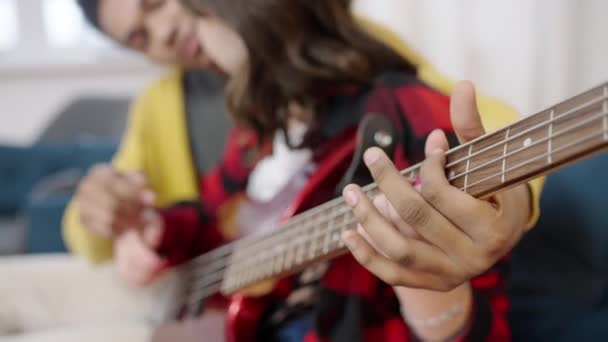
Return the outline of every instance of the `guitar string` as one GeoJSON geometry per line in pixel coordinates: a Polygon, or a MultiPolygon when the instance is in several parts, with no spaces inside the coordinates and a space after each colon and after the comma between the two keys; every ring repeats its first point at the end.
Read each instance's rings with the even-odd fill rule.
{"type": "MultiPolygon", "coordinates": [[[[311,210],[294,217],[294,219],[281,226],[277,234],[270,233],[262,235],[256,235],[244,238],[234,242],[240,245],[242,251],[251,249],[262,243],[268,243],[268,239],[282,240],[287,239],[296,233],[309,228],[307,225],[297,225],[304,219],[309,222],[315,213],[311,210]],[[252,240],[253,244],[249,243],[252,240]]],[[[218,251],[213,251],[202,256],[190,263],[193,265],[200,261],[205,261],[216,256],[230,256],[234,248],[228,244],[224,248],[220,247],[218,251]]],[[[335,207],[343,204],[341,197],[328,202],[324,205],[319,206],[317,212],[325,212],[329,209],[335,209],[335,207]]],[[[543,123],[544,126],[555,123],[555,121],[566,118],[563,114],[543,123]]],[[[405,170],[402,174],[406,175],[413,173],[420,168],[420,163],[413,167],[405,170]]],[[[486,165],[502,160],[506,156],[501,156],[500,158],[487,162],[486,165]]],[[[456,175],[447,179],[451,182],[463,175],[456,175]]],[[[377,185],[371,183],[369,188],[364,188],[364,191],[370,190],[377,185]]],[[[515,136],[503,143],[507,143],[519,137],[515,136]]],[[[469,173],[477,171],[479,167],[469,171],[469,173]]],[[[535,142],[530,148],[539,144],[541,142],[535,142]]],[[[512,151],[507,157],[514,154],[512,151]]],[[[592,101],[592,104],[596,104],[596,101],[592,101]]],[[[569,111],[568,115],[574,114],[569,111]]],[[[520,148],[517,152],[524,150],[520,148]]],[[[548,138],[552,139],[556,136],[548,138]]],[[[236,261],[239,259],[232,259],[236,261]]]]}
{"type": "MultiPolygon", "coordinates": [[[[545,127],[547,125],[563,119],[582,110],[587,109],[608,99],[608,96],[602,95],[575,108],[567,111],[553,118],[553,120],[548,120],[542,123],[538,124],[508,138],[489,146],[461,159],[450,163],[445,166],[447,170],[463,162],[469,161],[474,157],[486,152],[496,147],[506,144],[526,135],[527,134],[545,127]]],[[[337,200],[334,204],[331,200],[324,205],[317,207],[317,212],[311,210],[295,217],[286,224],[280,227],[282,232],[292,231],[291,226],[299,226],[300,221],[310,221],[311,217],[318,213],[318,211],[325,211],[329,208],[343,204],[337,200]]],[[[250,249],[256,247],[256,244],[263,243],[268,239],[261,235],[254,235],[239,240],[240,243],[250,249]]],[[[450,182],[480,169],[482,167],[478,166],[475,169],[459,174],[452,176],[449,180],[450,182]]],[[[416,164],[414,169],[407,169],[402,174],[412,173],[416,170],[420,168],[420,164],[416,164]]],[[[278,235],[273,236],[278,239],[288,239],[288,236],[278,235]]],[[[223,255],[229,255],[233,251],[230,249],[225,249],[223,255]]],[[[495,159],[484,164],[484,166],[496,162],[495,159]]],[[[448,151],[448,156],[456,151],[448,151]]],[[[267,238],[274,234],[267,234],[267,238]]],[[[192,264],[198,261],[193,259],[192,264]]],[[[499,132],[492,134],[501,134],[499,132]]]]}
{"type": "MultiPolygon", "coordinates": [[[[518,169],[528,165],[539,159],[547,157],[549,153],[544,153],[525,162],[493,175],[487,177],[470,185],[473,186],[483,183],[504,173],[518,169]]],[[[210,280],[221,281],[219,282],[211,282],[201,290],[213,288],[213,292],[218,290],[221,284],[223,272],[217,272],[209,273],[205,272],[201,275],[206,277],[210,280]],[[212,279],[216,275],[220,275],[220,278],[212,279]]],[[[551,154],[558,153],[568,148],[571,148],[582,144],[588,141],[596,138],[604,134],[604,129],[602,131],[596,134],[579,139],[566,145],[552,151],[551,154]]],[[[351,219],[348,223],[338,226],[331,231],[334,231],[346,227],[347,227],[355,222],[351,219]]],[[[568,130],[563,130],[562,135],[570,131],[568,130]]],[[[608,114],[604,112],[603,116],[596,119],[600,119],[608,114]]],[[[197,276],[196,277],[202,276],[196,272],[197,276]]],[[[201,298],[195,299],[200,301],[201,298]]],[[[232,266],[227,264],[224,266],[232,266]]]]}
{"type": "MultiPolygon", "coordinates": [[[[496,147],[499,147],[507,143],[527,135],[527,134],[545,127],[549,123],[554,123],[554,122],[567,117],[571,115],[592,107],[595,105],[602,104],[603,101],[608,100],[608,95],[601,95],[593,100],[553,117],[553,118],[530,127],[525,130],[493,144],[453,162],[447,164],[445,168],[451,168],[457,165],[457,164],[465,162],[471,158],[482,154],[496,147]]],[[[507,129],[513,128],[513,124],[500,130],[494,133],[490,133],[490,135],[498,135],[507,129]]],[[[470,142],[461,147],[466,147],[475,142],[470,142]]],[[[540,113],[550,113],[550,109],[540,113]]],[[[487,136],[482,136],[482,138],[487,138],[487,136]]],[[[519,122],[514,124],[515,125],[522,122],[519,122]]],[[[460,175],[464,176],[465,174],[460,175]]]]}
{"type": "MultiPolygon", "coordinates": [[[[188,299],[185,303],[189,306],[198,304],[202,300],[221,289],[223,278],[221,277],[215,279],[215,281],[202,288],[199,289],[195,292],[190,292],[188,299]]],[[[564,146],[555,150],[554,153],[558,153],[568,148],[576,147],[596,138],[604,136],[604,131],[592,135],[584,137],[570,144],[564,146]]],[[[538,159],[547,157],[549,153],[545,152],[545,153],[509,169],[508,171],[512,171],[528,165],[538,159]]],[[[503,173],[501,172],[488,177],[478,183],[480,183],[495,177],[499,176],[503,173]]],[[[348,223],[341,226],[347,228],[357,221],[353,218],[348,223]]],[[[259,280],[251,280],[250,282],[254,283],[259,280]]]]}
{"type": "MultiPolygon", "coordinates": [[[[233,249],[230,245],[232,244],[228,244],[215,250],[208,253],[202,256],[199,260],[208,259],[214,256],[216,256],[215,260],[213,261],[226,261],[226,258],[217,258],[217,256],[231,255],[230,254],[230,253],[233,249]]],[[[575,111],[568,111],[566,113],[556,117],[552,120],[549,120],[542,124],[529,130],[534,130],[540,128],[538,127],[546,126],[547,124],[555,122],[557,120],[563,119],[566,116],[570,115],[575,111]]],[[[416,168],[411,168],[403,172],[404,174],[411,173],[421,166],[418,164],[416,168]]],[[[219,269],[220,272],[228,266],[228,263],[225,262],[219,269]]],[[[205,272],[205,276],[210,277],[215,273],[219,273],[217,272],[209,273],[205,272]]],[[[586,106],[588,107],[589,107],[597,103],[597,100],[593,100],[595,101],[590,101],[591,105],[586,106]]],[[[196,277],[198,278],[197,274],[200,273],[195,268],[194,272],[196,277]]],[[[595,118],[592,119],[597,119],[602,117],[606,115],[606,113],[601,113],[601,117],[595,118]]],[[[560,132],[562,134],[569,132],[569,130],[565,130],[560,132]]],[[[528,147],[524,149],[520,149],[520,152],[528,148],[530,148],[533,146],[528,146],[528,147]]],[[[518,136],[514,136],[511,140],[518,138],[518,136]]],[[[493,178],[496,176],[491,176],[487,178],[489,179],[493,178]]],[[[586,108],[585,107],[585,106],[581,106],[581,110],[586,108]]],[[[547,139],[551,139],[555,138],[555,136],[554,136],[553,136],[547,139]]],[[[513,168],[510,169],[506,172],[514,170],[513,169],[513,168]]],[[[342,201],[337,201],[340,202],[336,204],[341,204],[342,201]]],[[[236,242],[242,242],[244,239],[241,240],[236,242]]],[[[570,130],[574,130],[576,128],[571,128],[570,130]]],[[[500,157],[502,158],[496,159],[499,160],[505,157],[500,157]]],[[[541,142],[536,142],[537,145],[541,142]]],[[[502,173],[502,172],[498,174],[499,175],[503,174],[502,173]]],[[[193,266],[191,265],[186,265],[191,267],[193,266]]],[[[539,156],[542,157],[546,156],[546,154],[543,156],[539,156]]],[[[582,126],[580,124],[576,126],[582,126]]],[[[263,240],[268,240],[268,238],[267,238],[263,240]]],[[[283,229],[287,229],[286,225],[285,228],[283,229]]],[[[482,183],[480,182],[482,181],[478,182],[476,183],[482,183]]],[[[296,230],[294,229],[289,229],[292,230],[296,230]]],[[[519,135],[522,136],[523,134],[519,135]]],[[[521,164],[520,166],[517,167],[521,167],[521,164]]],[[[601,97],[604,98],[606,97],[601,97]]],[[[485,178],[484,181],[486,180],[485,178]]],[[[272,235],[271,238],[273,237],[272,235]]],[[[261,241],[264,242],[266,241],[261,241]]]]}

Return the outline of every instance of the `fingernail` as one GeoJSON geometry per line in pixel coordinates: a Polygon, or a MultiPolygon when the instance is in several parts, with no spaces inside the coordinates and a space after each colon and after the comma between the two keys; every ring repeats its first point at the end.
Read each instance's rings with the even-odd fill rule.
{"type": "Polygon", "coordinates": [[[370,149],[366,151],[364,155],[364,161],[367,166],[370,166],[377,162],[380,157],[380,152],[376,149],[370,149]]]}
{"type": "Polygon", "coordinates": [[[354,207],[358,204],[358,202],[359,198],[357,193],[354,190],[350,189],[349,189],[345,192],[344,196],[346,201],[349,206],[354,207]]]}
{"type": "Polygon", "coordinates": [[[353,234],[354,233],[346,231],[348,232],[343,233],[342,238],[343,241],[347,247],[351,250],[355,250],[357,247],[357,242],[353,235],[353,234]]]}

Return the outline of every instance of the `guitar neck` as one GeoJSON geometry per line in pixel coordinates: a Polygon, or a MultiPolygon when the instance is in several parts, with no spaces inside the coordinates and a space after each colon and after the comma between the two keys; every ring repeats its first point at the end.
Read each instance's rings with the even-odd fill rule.
{"type": "MultiPolygon", "coordinates": [[[[584,93],[537,114],[530,116],[507,127],[460,146],[447,152],[446,174],[452,185],[477,198],[485,198],[499,191],[522,183],[608,148],[608,83],[584,93]]],[[[218,290],[225,294],[233,293],[262,281],[294,273],[316,262],[331,259],[346,252],[341,237],[342,232],[356,227],[356,222],[348,206],[338,198],[294,217],[277,231],[263,236],[243,239],[205,255],[193,261],[190,267],[198,270],[198,274],[220,274],[203,282],[198,281],[191,285],[192,298],[199,300],[218,290]]],[[[420,164],[402,171],[403,176],[414,182],[418,179],[420,164]]],[[[372,198],[377,195],[378,189],[375,184],[370,184],[363,189],[372,198]]]]}

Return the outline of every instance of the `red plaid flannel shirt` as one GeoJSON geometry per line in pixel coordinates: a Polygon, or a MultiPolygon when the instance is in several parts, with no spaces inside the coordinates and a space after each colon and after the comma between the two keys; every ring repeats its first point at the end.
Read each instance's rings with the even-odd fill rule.
{"type": "MultiPolygon", "coordinates": [[[[385,284],[357,263],[351,256],[347,255],[334,260],[321,283],[321,293],[322,299],[315,310],[315,327],[305,338],[306,342],[321,341],[415,341],[400,313],[400,306],[391,286],[385,284]]],[[[229,136],[222,161],[214,168],[200,177],[200,203],[187,203],[174,206],[163,211],[164,220],[167,228],[161,251],[173,265],[184,262],[227,241],[221,232],[216,214],[221,206],[234,196],[244,192],[249,174],[255,166],[257,139],[251,132],[236,127],[229,136]]],[[[401,136],[393,160],[398,168],[403,169],[414,163],[422,161],[425,141],[431,131],[438,128],[446,131],[452,143],[456,141],[449,118],[449,98],[410,76],[397,73],[390,73],[380,78],[366,91],[346,96],[347,101],[352,96],[352,103],[361,103],[359,110],[363,113],[385,113],[399,128],[401,136]]],[[[472,280],[472,286],[475,291],[472,324],[467,334],[460,340],[491,341],[505,341],[510,339],[506,316],[508,305],[504,287],[504,275],[507,262],[503,260],[484,274],[472,280]]],[[[333,115],[330,111],[324,115],[333,115]]]]}

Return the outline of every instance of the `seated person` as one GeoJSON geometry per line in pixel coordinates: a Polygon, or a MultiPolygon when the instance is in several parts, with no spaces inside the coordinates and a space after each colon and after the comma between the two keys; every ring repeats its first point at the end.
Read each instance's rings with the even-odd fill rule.
{"type": "MultiPolygon", "coordinates": [[[[206,16],[200,18],[200,45],[209,55],[211,62],[228,76],[229,106],[237,124],[229,137],[225,157],[216,169],[201,178],[201,203],[180,204],[160,211],[143,210],[141,230],[118,234],[115,246],[119,254],[119,240],[139,235],[154,250],[159,250],[157,267],[165,261],[172,265],[182,262],[231,237],[223,229],[227,228],[216,215],[222,206],[244,192],[250,200],[259,196],[248,185],[264,181],[249,175],[273,174],[280,178],[280,170],[257,170],[257,166],[243,159],[269,161],[278,156],[266,156],[263,146],[272,140],[277,130],[286,129],[285,135],[279,134],[272,146],[279,147],[281,137],[290,136],[292,119],[307,129],[303,142],[316,134],[330,134],[319,141],[329,140],[357,124],[363,108],[354,107],[347,111],[336,104],[363,104],[367,111],[386,113],[412,124],[414,119],[404,114],[407,101],[421,101],[421,97],[407,95],[410,90],[430,91],[442,112],[423,116],[423,104],[419,102],[420,118],[447,118],[429,124],[425,127],[451,129],[447,119],[448,107],[439,106],[444,95],[429,88],[416,88],[416,68],[397,54],[359,30],[350,14],[350,1],[337,4],[306,5],[298,2],[272,7],[259,3],[247,3],[252,12],[237,12],[237,3],[224,4],[192,2],[188,5],[206,16]],[[293,36],[274,27],[286,13],[297,13],[293,36]],[[337,30],[321,29],[319,23],[328,22],[328,18],[341,18],[337,30]],[[322,126],[322,118],[338,120],[337,132],[322,126]],[[266,56],[271,47],[262,43],[270,41],[278,47],[292,48],[266,56]],[[268,27],[257,25],[257,34],[242,31],[242,27],[250,27],[252,22],[267,23],[268,27]],[[322,52],[326,41],[337,43],[337,48],[316,56],[315,48],[322,52]],[[293,55],[286,52],[308,49],[312,55],[293,55]],[[272,15],[275,20],[264,20],[254,16],[260,13],[272,15]],[[328,92],[314,95],[311,85],[328,92]],[[340,118],[338,113],[356,113],[351,116],[340,118]],[[355,65],[362,66],[361,74],[356,73],[355,65]],[[342,59],[346,65],[333,63],[342,59]],[[261,101],[258,107],[252,96],[261,101]],[[397,83],[382,83],[390,79],[397,83]],[[306,37],[297,41],[292,37],[306,37]]],[[[370,207],[356,187],[349,187],[344,195],[364,224],[375,220],[378,229],[393,235],[392,242],[374,240],[383,255],[386,249],[398,250],[390,243],[413,244],[426,257],[411,265],[413,269],[404,272],[391,260],[370,263],[368,244],[355,234],[345,235],[345,239],[357,257],[372,270],[399,288],[386,299],[395,303],[398,299],[414,318],[431,308],[450,310],[457,304],[464,309],[444,326],[429,329],[422,324],[409,328],[399,312],[392,309],[382,314],[384,318],[372,319],[358,326],[364,337],[375,324],[376,338],[388,338],[386,327],[396,324],[405,338],[410,331],[428,338],[445,338],[453,334],[465,336],[478,330],[468,324],[471,312],[483,312],[471,307],[484,304],[484,298],[473,304],[472,292],[485,293],[488,289],[471,288],[467,281],[472,269],[437,254],[435,243],[448,247],[443,237],[422,234],[426,241],[403,237],[384,224],[372,213],[367,219],[364,211],[370,207]],[[420,287],[435,290],[452,290],[445,293],[413,289],[420,287]],[[429,268],[434,269],[440,278],[427,275],[429,268]],[[462,268],[456,275],[447,273],[462,268]],[[456,267],[446,267],[451,262],[456,267]]],[[[501,248],[506,252],[523,232],[530,215],[529,188],[522,186],[497,196],[495,202],[504,215],[496,215],[497,208],[486,202],[475,200],[460,192],[450,192],[454,202],[470,202],[466,207],[474,212],[452,214],[474,218],[479,221],[465,224],[471,229],[493,226],[510,237],[501,248]]],[[[464,142],[484,132],[474,107],[474,94],[470,86],[462,84],[460,90],[464,102],[453,102],[467,108],[453,117],[457,134],[464,142]],[[469,136],[458,131],[462,122],[467,123],[469,136]]],[[[452,248],[459,249],[466,245],[458,245],[465,233],[450,224],[449,214],[436,212],[428,203],[421,203],[431,211],[429,221],[413,222],[411,217],[403,217],[404,224],[420,231],[427,222],[444,230],[452,248]]],[[[423,140],[430,134],[426,157],[435,157],[436,169],[441,163],[437,150],[445,151],[448,146],[444,133],[413,127],[423,140]]],[[[385,156],[372,149],[365,156],[374,175],[382,171],[396,174],[385,156]]],[[[500,310],[496,309],[485,337],[492,339],[506,336],[500,310]]],[[[350,325],[347,317],[338,318],[323,331],[309,332],[309,338],[329,336],[336,338],[341,326],[350,325]]],[[[421,149],[390,157],[400,160],[400,168],[425,157],[421,149]]],[[[420,197],[399,177],[393,177],[391,183],[401,196],[420,197]]],[[[346,295],[350,279],[342,279],[337,290],[320,289],[324,295],[334,298],[346,295]]],[[[310,145],[302,145],[313,155],[323,146],[311,140],[310,145]]],[[[372,299],[387,288],[379,282],[369,295],[372,299]]],[[[348,256],[341,260],[353,270],[358,268],[348,256]]],[[[356,272],[361,278],[376,282],[362,269],[356,272]]],[[[383,235],[367,227],[366,233],[372,238],[383,235]]],[[[144,276],[145,282],[157,275],[153,270],[144,276]]],[[[360,311],[351,314],[352,319],[369,313],[360,311]]],[[[336,268],[331,266],[325,277],[335,274],[336,268]]],[[[323,309],[313,319],[323,320],[323,309]]],[[[290,327],[289,322],[277,322],[278,326],[290,327]]],[[[395,193],[389,193],[386,198],[395,200],[395,193]]],[[[381,181],[382,190],[392,189],[381,181]]],[[[475,253],[471,248],[460,253],[475,253]]],[[[340,305],[346,305],[350,300],[343,300],[340,305]]],[[[402,135],[410,129],[402,128],[402,135]]]]}
{"type": "MultiPolygon", "coordinates": [[[[127,135],[114,165],[96,168],[83,183],[74,205],[66,215],[66,239],[75,251],[99,263],[114,256],[120,274],[131,284],[142,285],[151,282],[165,263],[164,256],[173,262],[171,249],[164,255],[157,255],[155,246],[163,243],[161,231],[165,228],[154,208],[170,206],[174,203],[200,199],[205,201],[211,198],[200,193],[196,178],[197,171],[190,149],[208,153],[204,144],[197,144],[186,129],[192,127],[183,110],[181,72],[151,90],[135,108],[127,135]],[[167,99],[165,104],[159,103],[160,99],[167,99]]],[[[155,31],[152,20],[144,20],[148,14],[152,18],[162,14],[170,15],[170,26],[188,22],[185,18],[175,19],[175,13],[183,13],[177,2],[167,1],[148,7],[133,20],[112,26],[111,21],[127,18],[128,10],[117,12],[116,8],[139,8],[126,6],[124,1],[101,0],[89,10],[105,29],[114,37],[159,59],[174,56],[175,50],[167,55],[154,50],[172,47],[160,43],[166,30],[155,31]]],[[[476,250],[481,259],[476,269],[464,271],[464,267],[440,269],[435,280],[419,285],[431,289],[456,288],[452,294],[470,304],[472,293],[468,284],[469,278],[491,266],[518,238],[525,230],[527,220],[535,216],[528,204],[536,201],[528,198],[528,188],[522,187],[504,195],[501,199],[516,198],[519,206],[512,216],[499,218],[497,233],[511,237],[499,250],[483,241],[476,250]],[[448,276],[447,271],[458,269],[448,276]]],[[[398,49],[409,59],[396,58],[394,52],[382,47],[403,69],[406,75],[413,75],[412,70],[434,89],[437,101],[445,103],[441,94],[451,90],[451,86],[405,48],[398,49]]],[[[469,86],[463,84],[455,96],[455,108],[463,115],[453,123],[457,130],[461,127],[474,127],[457,135],[466,141],[482,133],[479,118],[474,109],[474,95],[469,86]]],[[[488,129],[496,128],[515,118],[509,110],[491,101],[481,101],[483,112],[492,113],[494,117],[483,117],[488,129]]],[[[221,168],[215,167],[217,161],[213,161],[208,169],[200,174],[202,184],[229,184],[221,168]]],[[[441,330],[429,332],[433,334],[466,333],[462,329],[469,320],[469,310],[465,311],[441,330]]],[[[232,237],[226,229],[230,224],[223,222],[224,213],[230,211],[230,201],[220,201],[212,214],[219,213],[217,227],[226,238],[232,237]]],[[[184,50],[208,63],[206,55],[212,50],[201,50],[207,43],[190,40],[185,41],[184,50]]],[[[367,246],[357,235],[344,236],[351,246],[359,245],[354,254],[362,260],[367,246]]],[[[364,220],[366,212],[374,213],[368,202],[355,200],[357,216],[364,220]]],[[[230,77],[231,70],[226,70],[226,63],[235,62],[229,58],[224,61],[216,55],[211,64],[230,77]]],[[[438,132],[433,135],[429,148],[446,148],[444,136],[438,132]]],[[[386,158],[380,154],[374,168],[391,170],[386,158]]],[[[393,285],[413,285],[414,278],[405,276],[396,278],[393,285]]],[[[406,327],[398,312],[391,311],[391,321],[406,327]]],[[[373,34],[386,36],[386,32],[370,24],[365,25],[373,34]]],[[[199,17],[197,27],[198,34],[210,23],[199,17]]],[[[351,187],[347,198],[357,198],[358,189],[351,187]]],[[[374,44],[378,42],[355,30],[359,36],[374,44]]],[[[414,294],[418,297],[422,293],[405,289],[403,295],[414,294]]],[[[259,137],[267,140],[270,130],[266,128],[259,137]]],[[[437,114],[447,118],[448,108],[441,107],[443,112],[437,114]]],[[[383,273],[374,266],[388,263],[368,265],[374,272],[383,273]]],[[[397,47],[398,43],[389,36],[389,45],[397,47]]],[[[433,218],[438,219],[444,215],[433,210],[433,218]]],[[[428,297],[436,301],[438,293],[430,292],[428,297]]],[[[348,9],[348,4],[342,4],[336,10],[348,9]]],[[[211,26],[226,31],[227,25],[211,26]]],[[[496,334],[505,333],[498,324],[496,334]]],[[[381,75],[375,72],[368,76],[374,78],[381,75]]],[[[167,211],[184,209],[175,206],[167,211]]],[[[435,258],[426,262],[442,262],[435,258]]],[[[398,189],[407,189],[405,182],[398,189]]],[[[472,217],[485,218],[481,213],[472,217]]],[[[306,15],[314,15],[309,11],[302,11],[306,15]]],[[[418,161],[424,155],[418,151],[418,161]]],[[[353,26],[350,17],[346,24],[353,26]]],[[[423,139],[431,132],[423,132],[423,139]]],[[[210,191],[201,186],[200,191],[210,191]]],[[[184,234],[181,241],[188,241],[184,234]]],[[[502,320],[497,312],[497,321],[502,320]]],[[[363,49],[366,55],[372,53],[363,49]]]]}

